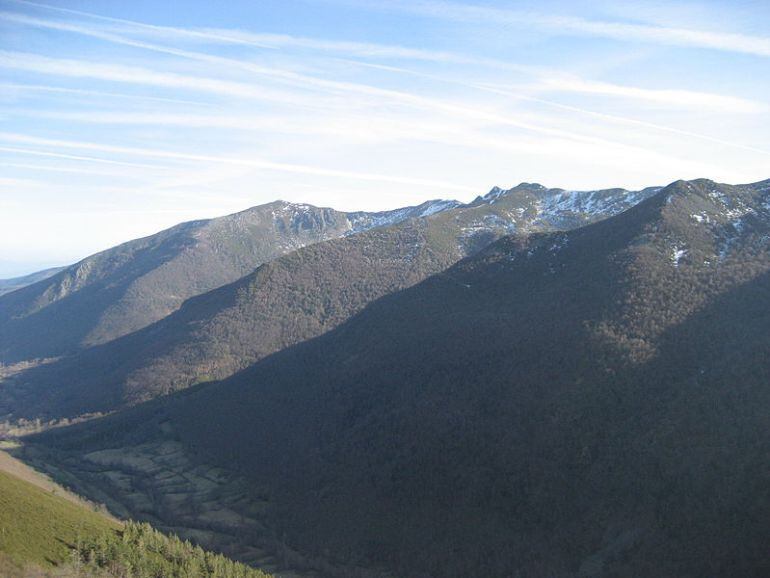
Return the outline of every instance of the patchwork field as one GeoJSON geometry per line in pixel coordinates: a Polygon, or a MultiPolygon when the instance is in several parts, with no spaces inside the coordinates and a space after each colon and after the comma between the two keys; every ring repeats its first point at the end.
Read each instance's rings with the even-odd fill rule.
{"type": "Polygon", "coordinates": [[[104,449],[87,453],[56,451],[34,444],[20,445],[11,451],[78,494],[86,496],[120,518],[127,518],[149,522],[155,527],[269,572],[281,578],[316,578],[321,570],[326,575],[338,574],[336,569],[326,562],[306,559],[284,543],[268,527],[266,521],[267,499],[237,476],[223,470],[199,464],[190,458],[181,444],[173,439],[173,432],[166,428],[167,439],[159,442],[143,443],[117,449],[104,449]]]}

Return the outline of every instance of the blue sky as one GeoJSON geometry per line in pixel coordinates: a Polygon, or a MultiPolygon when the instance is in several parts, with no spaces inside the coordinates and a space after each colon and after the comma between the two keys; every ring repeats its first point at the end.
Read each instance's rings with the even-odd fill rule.
{"type": "Polygon", "coordinates": [[[468,200],[492,187],[527,181],[572,189],[618,186],[634,188],[701,176],[733,184],[770,178],[770,2],[632,2],[446,2],[438,0],[175,1],[72,1],[44,3],[0,0],[0,278],[74,261],[93,252],[186,220],[222,215],[279,198],[339,208],[379,210],[441,197],[468,200]]]}

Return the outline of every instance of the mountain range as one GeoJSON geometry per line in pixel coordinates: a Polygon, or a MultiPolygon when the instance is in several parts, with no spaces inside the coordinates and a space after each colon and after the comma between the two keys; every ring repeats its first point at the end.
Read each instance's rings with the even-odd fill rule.
{"type": "MultiPolygon", "coordinates": [[[[112,410],[128,403],[137,403],[199,382],[225,378],[271,353],[330,330],[379,297],[407,287],[441,271],[506,234],[569,229],[616,214],[656,191],[655,187],[634,193],[617,188],[605,191],[571,192],[524,183],[506,191],[497,187],[468,205],[438,201],[381,214],[354,213],[347,216],[345,235],[336,240],[311,245],[269,261],[238,280],[184,302],[176,312],[140,330],[102,344],[94,344],[58,361],[19,374],[0,400],[0,415],[12,412],[20,417],[57,419],[112,410]]],[[[27,334],[37,357],[48,357],[57,351],[58,328],[37,332],[33,315],[5,325],[6,355],[14,355],[27,334]]],[[[331,235],[323,223],[333,222],[328,210],[304,207],[304,229],[297,222],[297,208],[291,209],[292,231],[315,231],[311,225],[320,223],[316,235],[331,235]]],[[[146,309],[164,301],[166,292],[147,292],[130,307],[132,322],[148,317],[146,309]]],[[[77,315],[76,303],[88,303],[91,286],[49,308],[67,310],[66,315],[77,315]]],[[[124,296],[97,320],[97,328],[103,328],[111,312],[126,308],[124,296]]],[[[119,285],[108,273],[97,287],[119,285]]],[[[262,216],[268,209],[274,215],[275,205],[250,210],[262,216]]],[[[135,281],[147,288],[147,278],[159,274],[154,271],[135,281]]],[[[195,249],[196,260],[190,267],[200,267],[199,249],[195,249]]],[[[175,256],[173,262],[192,258],[175,256]]]]}
{"type": "Polygon", "coordinates": [[[126,243],[87,258],[44,280],[9,293],[0,300],[0,361],[7,364],[62,356],[87,346],[106,342],[140,329],[172,313],[187,299],[241,278],[259,265],[309,244],[342,236],[438,210],[455,203],[444,201],[427,202],[419,206],[378,213],[345,213],[326,208],[277,201],[225,217],[184,223],[151,236],[126,243]]]}
{"type": "Polygon", "coordinates": [[[700,179],[632,193],[617,190],[577,194],[523,183],[429,215],[308,246],[263,264],[239,280],[186,301],[177,311],[143,329],[15,375],[5,388],[7,411],[12,417],[62,418],[132,406],[111,415],[26,438],[25,458],[127,514],[240,543],[239,557],[252,561],[250,547],[283,553],[285,564],[328,576],[501,577],[766,576],[770,571],[766,545],[770,530],[770,412],[770,181],[733,186],[700,179]],[[53,382],[54,370],[78,377],[53,382]]]}

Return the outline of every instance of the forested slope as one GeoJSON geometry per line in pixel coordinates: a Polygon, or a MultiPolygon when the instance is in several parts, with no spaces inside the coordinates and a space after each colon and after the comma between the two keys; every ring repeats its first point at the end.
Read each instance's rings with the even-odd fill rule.
{"type": "Polygon", "coordinates": [[[569,229],[610,216],[653,194],[655,188],[635,193],[622,190],[571,192],[525,183],[508,190],[497,189],[467,205],[447,208],[388,227],[382,227],[306,247],[267,263],[238,281],[186,302],[176,313],[140,331],[51,364],[24,372],[13,379],[0,399],[0,415],[10,414],[15,418],[57,419],[104,411],[174,391],[199,382],[225,378],[273,352],[327,332],[377,298],[413,285],[478,251],[505,234],[569,229]]]}
{"type": "Polygon", "coordinates": [[[131,241],[89,257],[46,279],[0,297],[0,364],[69,355],[85,346],[103,343],[140,329],[172,313],[187,299],[237,280],[262,264],[306,245],[454,206],[454,202],[436,201],[383,213],[346,213],[327,208],[277,201],[225,217],[184,223],[148,237],[131,241]]]}

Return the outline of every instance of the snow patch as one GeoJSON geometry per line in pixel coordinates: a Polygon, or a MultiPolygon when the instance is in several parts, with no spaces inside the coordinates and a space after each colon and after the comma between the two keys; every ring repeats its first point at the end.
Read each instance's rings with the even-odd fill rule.
{"type": "Polygon", "coordinates": [[[438,200],[427,202],[417,206],[401,208],[390,211],[386,211],[374,213],[360,212],[348,213],[349,235],[365,231],[373,228],[391,226],[412,218],[418,218],[427,217],[448,210],[455,208],[461,205],[458,201],[448,200],[438,200]]]}
{"type": "Polygon", "coordinates": [[[640,191],[617,190],[613,191],[589,191],[555,190],[544,196],[537,204],[538,216],[540,220],[551,222],[577,215],[588,217],[600,214],[607,217],[613,216],[630,208],[655,193],[659,188],[651,188],[640,191]]]}
{"type": "Polygon", "coordinates": [[[674,266],[678,267],[682,258],[687,255],[687,249],[683,248],[674,247],[670,256],[671,261],[674,266]]]}
{"type": "Polygon", "coordinates": [[[709,215],[705,213],[701,214],[691,214],[690,217],[697,222],[702,224],[704,222],[708,224],[711,223],[711,219],[709,215]]]}
{"type": "Polygon", "coordinates": [[[430,204],[424,209],[420,212],[419,216],[424,217],[428,216],[456,207],[460,204],[456,201],[449,201],[443,200],[441,201],[437,201],[430,204]]]}

